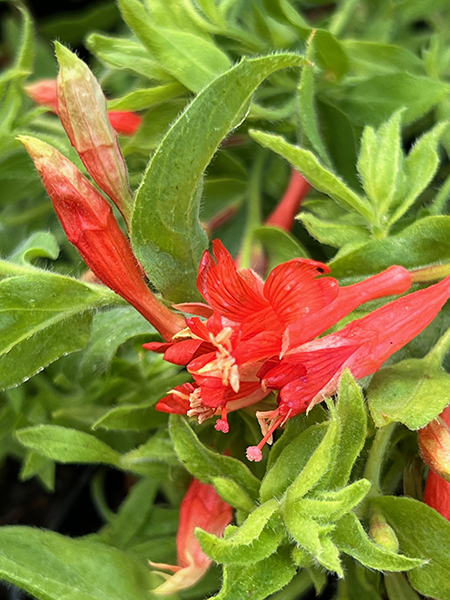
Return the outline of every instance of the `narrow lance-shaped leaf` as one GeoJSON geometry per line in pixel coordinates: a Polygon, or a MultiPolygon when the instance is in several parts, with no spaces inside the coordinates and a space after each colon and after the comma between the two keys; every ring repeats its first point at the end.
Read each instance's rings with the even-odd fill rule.
{"type": "Polygon", "coordinates": [[[198,297],[195,281],[201,256],[207,245],[207,236],[200,224],[198,217],[201,191],[199,187],[203,173],[224,137],[242,120],[252,93],[265,78],[278,69],[303,65],[305,60],[302,56],[294,54],[280,54],[261,58],[244,60],[209,84],[194,100],[177,120],[166,135],[152,158],[136,195],[131,238],[135,252],[155,286],[171,301],[187,301],[198,297]]]}
{"type": "Polygon", "coordinates": [[[370,223],[373,218],[372,211],[366,199],[361,197],[350,189],[340,178],[320,163],[313,153],[303,148],[291,144],[280,136],[267,133],[261,131],[251,130],[250,134],[252,138],[263,146],[268,148],[281,155],[293,165],[309,182],[314,188],[327,194],[346,209],[357,213],[361,215],[370,223]]]}

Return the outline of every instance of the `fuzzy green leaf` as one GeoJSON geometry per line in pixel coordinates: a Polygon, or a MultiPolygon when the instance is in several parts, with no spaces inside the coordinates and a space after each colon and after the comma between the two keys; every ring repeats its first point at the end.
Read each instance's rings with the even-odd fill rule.
{"type": "Polygon", "coordinates": [[[377,427],[382,427],[392,422],[401,422],[410,429],[415,430],[423,427],[441,413],[444,408],[450,404],[450,375],[441,368],[434,365],[423,359],[408,359],[391,366],[385,367],[375,374],[368,389],[367,394],[371,414],[377,427]]]}
{"type": "Polygon", "coordinates": [[[121,550],[85,539],[72,539],[53,532],[26,527],[13,526],[0,528],[0,543],[3,549],[0,558],[0,577],[16,585],[40,600],[61,600],[61,598],[71,598],[75,600],[149,600],[156,597],[149,592],[160,582],[145,565],[121,550]]]}
{"type": "Polygon", "coordinates": [[[64,464],[71,463],[105,463],[115,465],[119,465],[119,454],[108,445],[93,436],[82,431],[53,425],[38,425],[38,426],[21,429],[16,432],[16,436],[20,443],[46,457],[64,464]]]}
{"type": "Polygon", "coordinates": [[[371,483],[365,479],[361,479],[346,487],[336,492],[324,492],[308,498],[303,498],[296,502],[296,508],[297,514],[324,522],[329,522],[336,521],[362,501],[370,489],[371,483]]]}
{"type": "Polygon", "coordinates": [[[108,110],[138,111],[147,109],[183,94],[187,88],[176,82],[175,82],[149,88],[138,89],[131,92],[120,98],[108,102],[108,110]]]}
{"type": "Polygon", "coordinates": [[[372,215],[370,207],[365,199],[359,196],[354,192],[337,176],[320,163],[313,153],[303,148],[291,144],[280,136],[267,133],[261,131],[251,130],[250,134],[252,138],[264,147],[268,148],[281,155],[293,165],[311,184],[316,189],[327,194],[349,211],[353,211],[361,215],[368,221],[372,220],[372,215]]]}
{"type": "Polygon", "coordinates": [[[170,432],[177,454],[189,472],[202,482],[212,484],[214,476],[230,479],[238,485],[253,499],[257,499],[259,488],[259,481],[243,463],[237,459],[219,454],[205,447],[200,441],[185,419],[177,415],[170,415],[170,432]]]}
{"type": "Polygon", "coordinates": [[[287,585],[296,573],[296,567],[292,564],[288,551],[280,551],[273,554],[264,560],[248,566],[230,566],[224,567],[223,584],[220,592],[210,600],[264,600],[273,593],[287,585]]]}
{"type": "Polygon", "coordinates": [[[399,46],[361,40],[342,40],[342,45],[348,56],[350,63],[350,69],[358,76],[365,77],[375,75],[380,75],[395,72],[406,72],[418,75],[425,75],[425,69],[423,61],[411,51],[403,47],[399,46]]]}
{"type": "MultiPolygon", "coordinates": [[[[425,563],[419,559],[400,555],[384,548],[374,543],[367,535],[355,514],[350,512],[345,515],[337,522],[336,527],[331,535],[333,540],[338,548],[343,552],[353,557],[367,567],[379,570],[392,571],[402,571],[412,569],[420,566],[425,563]]],[[[403,545],[403,550],[408,550],[403,545]]]]}
{"type": "Polygon", "coordinates": [[[238,484],[233,480],[223,477],[212,477],[211,480],[219,495],[229,504],[239,510],[249,513],[255,510],[255,504],[246,491],[238,484]]]}
{"type": "Polygon", "coordinates": [[[270,500],[259,507],[250,514],[242,525],[233,533],[225,538],[219,538],[200,529],[196,529],[196,536],[204,552],[217,563],[228,565],[246,565],[258,562],[266,558],[275,552],[284,535],[278,514],[279,504],[274,500],[270,500]]]}
{"type": "Polygon", "coordinates": [[[318,218],[310,213],[302,211],[297,217],[302,223],[310,234],[320,242],[336,248],[341,248],[348,244],[362,244],[368,241],[370,237],[370,230],[363,224],[351,224],[356,218],[360,220],[359,215],[348,214],[339,220],[327,221],[318,218]]]}
{"type": "Polygon", "coordinates": [[[194,100],[172,126],[155,153],[149,164],[136,195],[135,207],[131,237],[135,252],[156,287],[171,301],[185,301],[199,297],[195,282],[201,256],[207,245],[207,237],[198,219],[201,191],[199,187],[203,173],[224,137],[242,120],[251,95],[264,79],[279,69],[303,65],[304,57],[294,54],[280,54],[261,58],[244,60],[209,84],[194,100]]]}

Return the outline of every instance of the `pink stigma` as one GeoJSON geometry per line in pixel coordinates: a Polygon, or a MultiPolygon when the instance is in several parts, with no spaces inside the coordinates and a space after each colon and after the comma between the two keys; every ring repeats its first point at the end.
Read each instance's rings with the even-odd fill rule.
{"type": "Polygon", "coordinates": [[[227,421],[223,419],[218,419],[215,424],[215,429],[223,433],[228,433],[229,431],[229,425],[227,421]]]}
{"type": "Polygon", "coordinates": [[[260,462],[262,459],[262,452],[258,446],[249,446],[246,451],[246,455],[248,460],[254,462],[260,462]]]}

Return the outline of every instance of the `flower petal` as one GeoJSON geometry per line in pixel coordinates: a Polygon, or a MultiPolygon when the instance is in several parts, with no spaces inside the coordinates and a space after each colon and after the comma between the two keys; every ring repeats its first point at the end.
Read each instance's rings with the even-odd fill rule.
{"type": "Polygon", "coordinates": [[[279,319],[285,324],[290,324],[310,313],[321,310],[335,300],[339,290],[338,283],[334,278],[328,277],[316,279],[319,275],[329,272],[329,268],[324,264],[311,260],[298,258],[279,265],[270,273],[264,286],[264,294],[279,319]]]}

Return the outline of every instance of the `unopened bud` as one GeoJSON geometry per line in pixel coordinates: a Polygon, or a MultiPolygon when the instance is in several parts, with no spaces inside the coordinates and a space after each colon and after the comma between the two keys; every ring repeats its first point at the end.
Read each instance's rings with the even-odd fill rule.
{"type": "Polygon", "coordinates": [[[379,512],[375,512],[371,515],[370,524],[370,535],[377,544],[393,552],[398,552],[399,546],[397,537],[394,531],[379,512]]]}
{"type": "Polygon", "coordinates": [[[133,199],[129,186],[127,168],[117,140],[117,136],[110,124],[107,113],[106,100],[100,85],[86,64],[64,46],[56,42],[56,52],[60,68],[57,80],[58,113],[64,128],[72,144],[77,151],[88,172],[99,186],[113,201],[129,225],[133,208],[133,199]]]}
{"type": "Polygon", "coordinates": [[[136,133],[142,123],[142,117],[141,117],[135,113],[128,111],[108,111],[107,115],[110,123],[116,132],[121,135],[130,136],[136,133]]]}
{"type": "Polygon", "coordinates": [[[423,460],[436,474],[450,482],[450,428],[442,417],[437,417],[426,426],[418,431],[418,437],[420,452],[423,460]]]}
{"type": "Polygon", "coordinates": [[[168,340],[184,326],[184,319],[170,310],[158,301],[146,285],[142,272],[127,239],[117,223],[109,203],[70,161],[49,144],[28,136],[21,136],[17,139],[23,143],[34,162],[70,242],[74,244],[93,273],[105,284],[135,307],[168,340]]]}
{"type": "Polygon", "coordinates": [[[41,80],[28,85],[24,88],[29,97],[36,103],[47,107],[57,114],[58,109],[57,102],[56,79],[47,79],[45,80],[41,80]]]}

